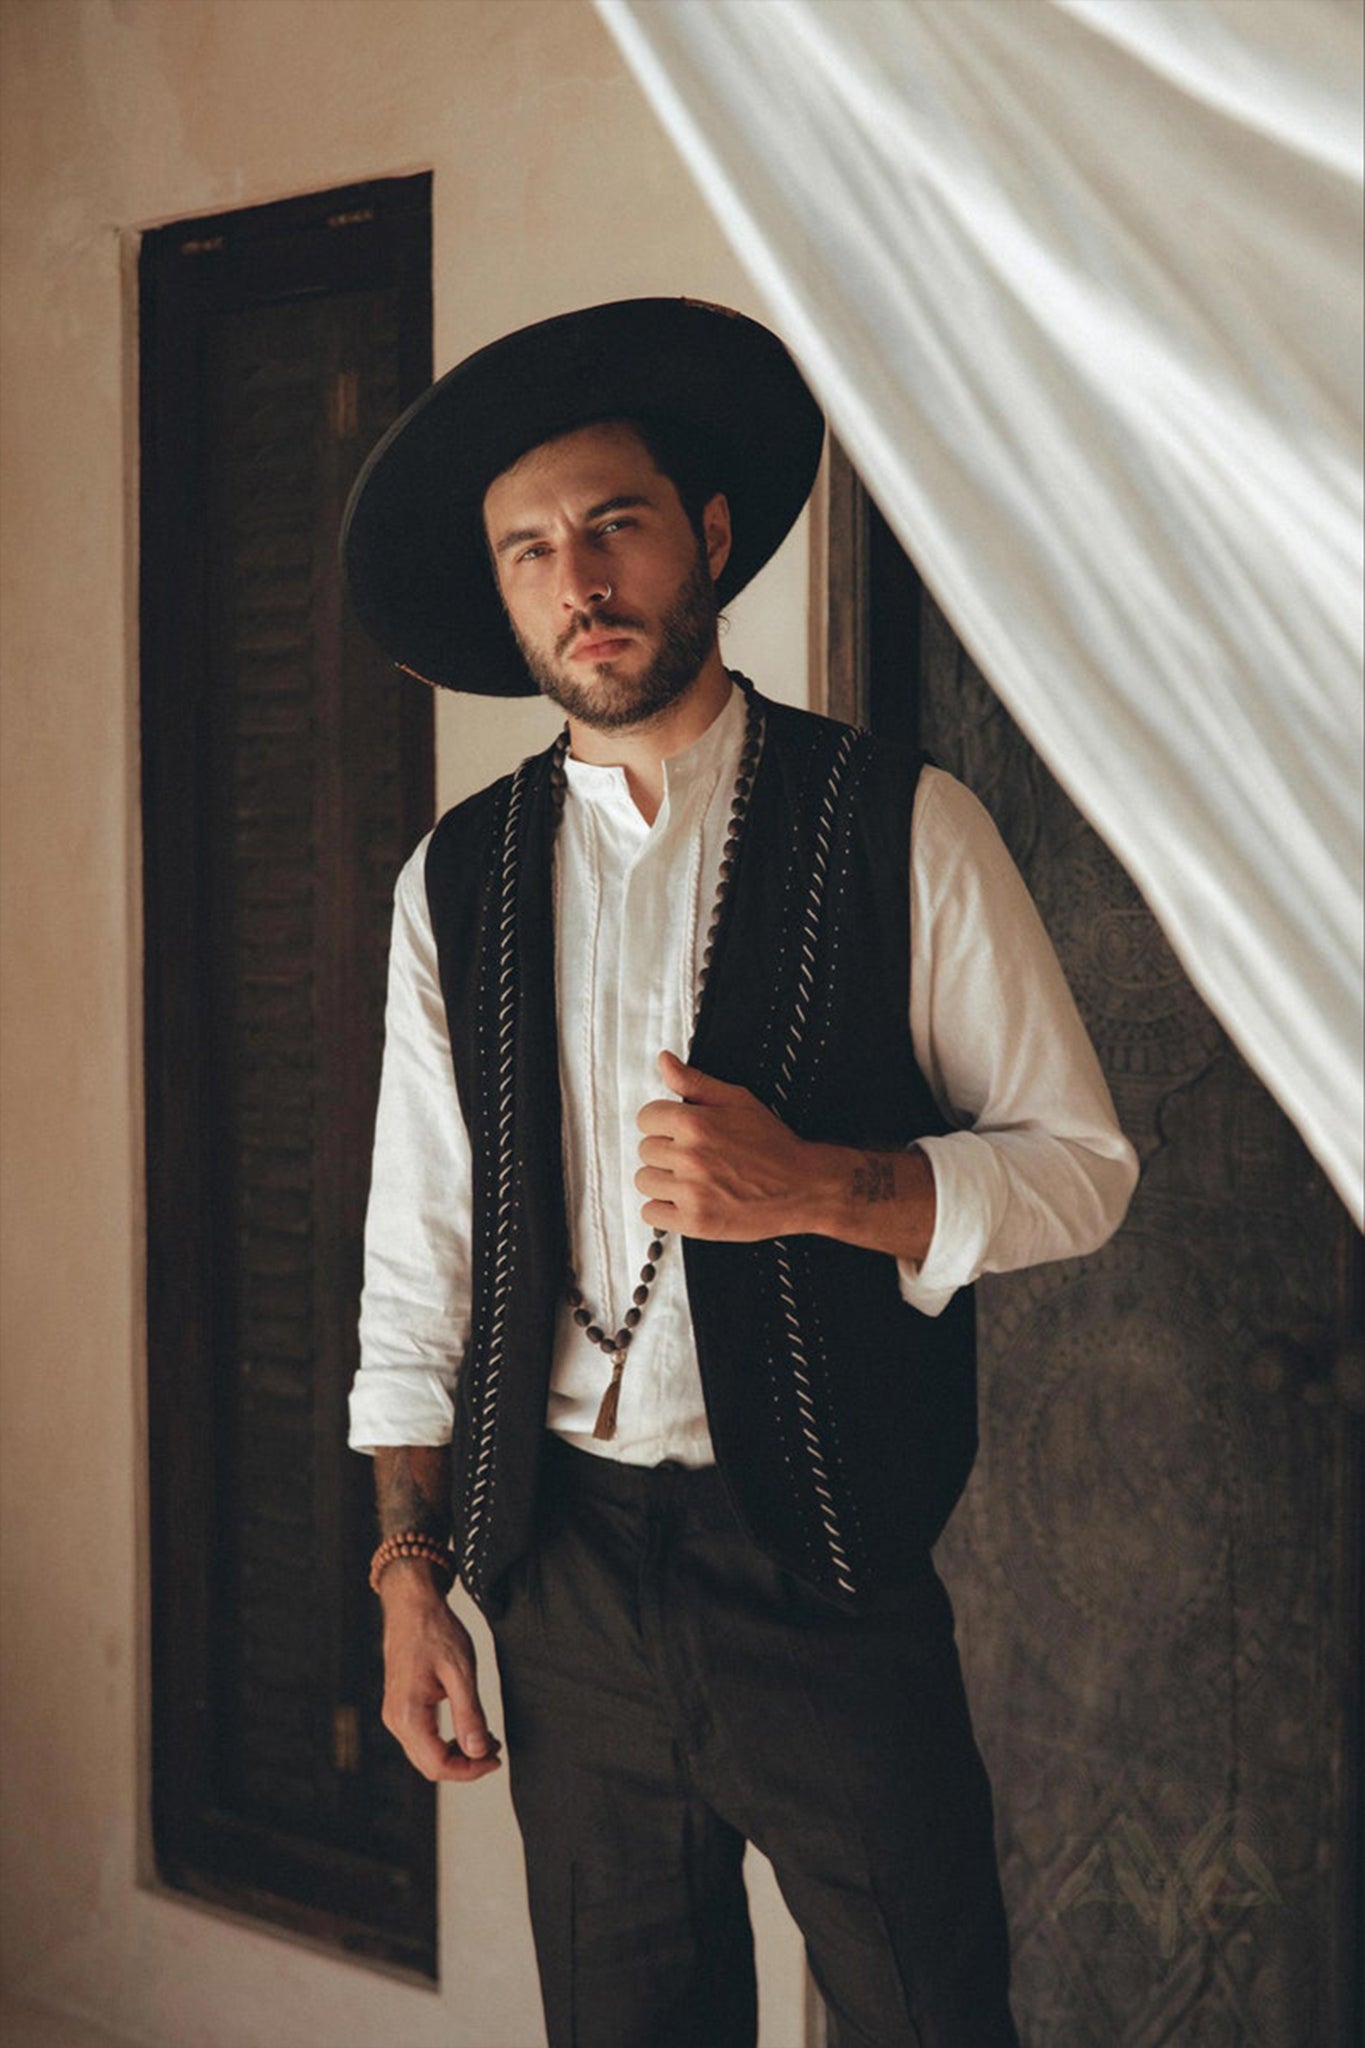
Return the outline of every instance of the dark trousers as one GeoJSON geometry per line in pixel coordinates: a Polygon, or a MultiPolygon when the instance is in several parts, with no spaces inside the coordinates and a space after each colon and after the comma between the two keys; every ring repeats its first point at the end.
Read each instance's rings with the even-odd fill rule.
{"type": "Polygon", "coordinates": [[[741,1867],[746,1838],[770,1857],[843,2048],[1009,2048],[1018,2042],[1007,2006],[1008,1947],[994,1854],[990,1791],[970,1728],[947,1597],[928,1560],[915,1586],[877,1597],[870,1611],[850,1618],[773,1566],[739,1530],[716,1471],[627,1467],[574,1451],[552,1438],[536,1547],[510,1574],[505,1611],[494,1621],[514,1805],[524,1840],[531,1911],[551,2048],[754,2048],[756,2025],[752,1946],[741,1867]]]}

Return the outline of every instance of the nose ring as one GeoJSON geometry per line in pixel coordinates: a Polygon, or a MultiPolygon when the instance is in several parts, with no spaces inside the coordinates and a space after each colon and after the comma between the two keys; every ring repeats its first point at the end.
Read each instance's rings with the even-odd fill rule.
{"type": "Polygon", "coordinates": [[[612,593],[612,586],[608,583],[603,588],[600,595],[599,602],[605,604],[611,599],[612,593]]]}

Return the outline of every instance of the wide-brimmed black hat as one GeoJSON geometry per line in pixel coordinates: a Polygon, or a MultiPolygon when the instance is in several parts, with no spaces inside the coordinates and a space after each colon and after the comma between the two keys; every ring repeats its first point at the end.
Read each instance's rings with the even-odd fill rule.
{"type": "Polygon", "coordinates": [[[482,500],[491,481],[530,449],[578,427],[615,416],[667,422],[707,451],[715,485],[730,501],[734,545],[716,589],[724,605],[766,564],[794,522],[812,487],[822,447],[823,418],[784,345],[763,325],[728,309],[686,299],[639,299],[590,307],[519,330],[470,355],[427,390],[392,426],[369,456],[352,491],[342,525],[342,560],[358,620],[394,662],[431,683],[488,695],[531,695],[536,689],[509,629],[491,570],[482,523],[482,500]]]}

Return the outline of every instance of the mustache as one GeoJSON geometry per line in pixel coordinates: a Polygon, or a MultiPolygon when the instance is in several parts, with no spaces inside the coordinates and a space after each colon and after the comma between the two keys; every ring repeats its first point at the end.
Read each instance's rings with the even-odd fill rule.
{"type": "Polygon", "coordinates": [[[632,615],[596,610],[590,614],[586,612],[575,613],[555,644],[556,658],[564,656],[576,640],[590,635],[595,636],[604,631],[643,631],[646,622],[632,615]]]}

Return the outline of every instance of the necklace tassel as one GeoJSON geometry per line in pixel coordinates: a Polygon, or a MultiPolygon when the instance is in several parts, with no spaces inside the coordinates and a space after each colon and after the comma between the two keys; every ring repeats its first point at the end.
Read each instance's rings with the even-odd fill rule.
{"type": "Polygon", "coordinates": [[[620,1388],[626,1356],[625,1351],[617,1351],[613,1357],[613,1368],[610,1380],[602,1400],[593,1430],[594,1440],[608,1441],[614,1438],[616,1430],[620,1388]]]}

